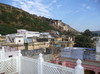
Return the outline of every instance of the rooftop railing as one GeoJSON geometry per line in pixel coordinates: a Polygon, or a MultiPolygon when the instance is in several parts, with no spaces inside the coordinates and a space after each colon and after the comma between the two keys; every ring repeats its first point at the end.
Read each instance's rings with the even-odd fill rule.
{"type": "Polygon", "coordinates": [[[39,58],[38,59],[28,58],[29,57],[22,56],[21,51],[17,52],[20,54],[16,57],[14,57],[7,59],[0,59],[0,74],[4,73],[5,74],[84,74],[84,69],[81,65],[81,60],[78,59],[77,62],[77,64],[75,68],[72,68],[66,67],[59,65],[47,62],[45,62],[41,53],[39,54],[39,58]]]}

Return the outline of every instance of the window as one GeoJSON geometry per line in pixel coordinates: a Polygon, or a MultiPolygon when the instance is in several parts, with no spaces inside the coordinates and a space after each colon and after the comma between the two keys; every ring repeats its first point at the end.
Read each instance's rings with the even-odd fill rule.
{"type": "Polygon", "coordinates": [[[21,40],[17,41],[20,42],[21,42],[21,40]]]}
{"type": "Polygon", "coordinates": [[[13,57],[13,55],[9,55],[9,59],[11,57],[13,57]]]}

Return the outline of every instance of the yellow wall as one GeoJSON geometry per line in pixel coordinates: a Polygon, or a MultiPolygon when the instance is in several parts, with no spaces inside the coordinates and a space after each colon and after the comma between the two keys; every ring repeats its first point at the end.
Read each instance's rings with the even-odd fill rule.
{"type": "Polygon", "coordinates": [[[28,50],[30,50],[42,48],[48,48],[49,47],[49,43],[47,42],[36,42],[32,44],[29,44],[28,46],[28,50]]]}

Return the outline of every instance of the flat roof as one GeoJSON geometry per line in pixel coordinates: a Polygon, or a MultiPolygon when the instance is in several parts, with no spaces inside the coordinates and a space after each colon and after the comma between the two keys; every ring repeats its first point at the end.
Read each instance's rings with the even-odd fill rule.
{"type": "MultiPolygon", "coordinates": [[[[87,60],[82,60],[82,64],[85,64],[95,66],[99,66],[100,68],[100,61],[87,60]]],[[[60,57],[59,56],[59,61],[63,61],[61,62],[66,61],[67,61],[76,63],[77,59],[66,58],[60,57]]]]}

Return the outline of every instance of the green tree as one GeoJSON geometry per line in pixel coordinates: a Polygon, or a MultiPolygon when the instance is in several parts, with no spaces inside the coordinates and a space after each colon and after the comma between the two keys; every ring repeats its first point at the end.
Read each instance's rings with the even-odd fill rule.
{"type": "Polygon", "coordinates": [[[86,29],[83,33],[84,36],[92,37],[93,35],[93,33],[88,29],[86,29]]]}
{"type": "Polygon", "coordinates": [[[8,34],[15,33],[17,32],[16,28],[14,28],[4,24],[0,24],[0,34],[4,35],[8,34]]]}
{"type": "Polygon", "coordinates": [[[91,31],[87,30],[85,30],[81,35],[77,35],[75,38],[75,45],[73,46],[78,47],[82,47],[93,48],[95,46],[93,45],[94,41],[92,39],[91,41],[92,35],[91,31]]]}

